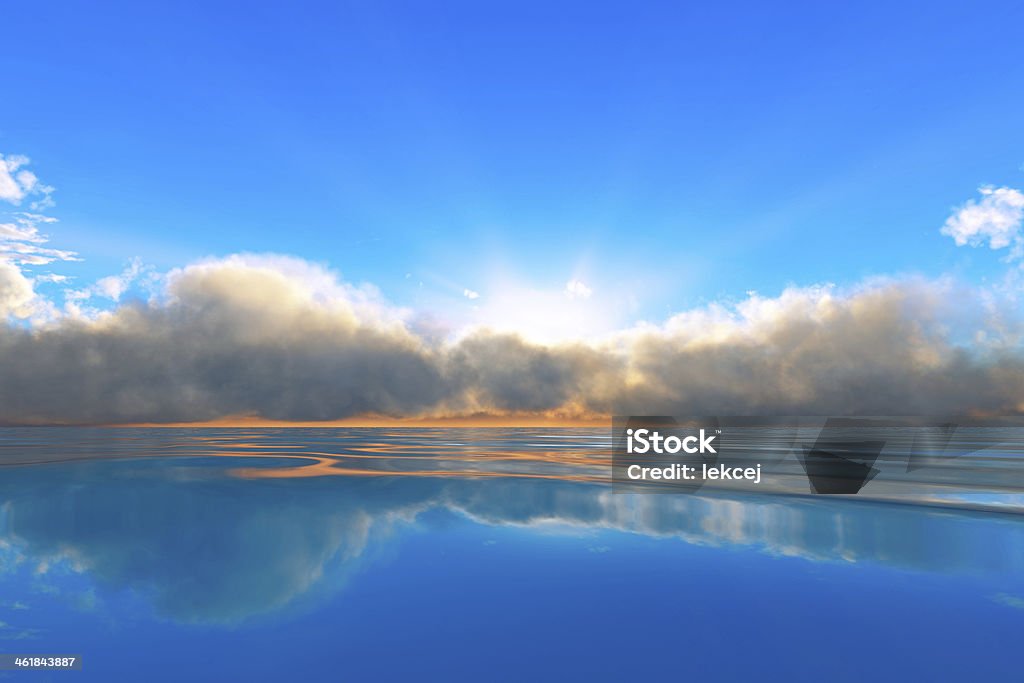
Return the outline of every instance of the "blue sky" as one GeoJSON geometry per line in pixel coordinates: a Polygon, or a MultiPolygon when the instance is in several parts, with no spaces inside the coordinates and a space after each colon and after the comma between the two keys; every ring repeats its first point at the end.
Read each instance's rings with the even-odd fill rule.
{"type": "Polygon", "coordinates": [[[956,273],[975,280],[1006,271],[997,254],[958,248],[938,231],[951,213],[985,186],[1024,187],[1024,66],[1019,47],[1024,10],[1018,3],[987,4],[983,11],[963,3],[768,6],[761,3],[388,3],[384,2],[265,5],[179,2],[160,7],[137,3],[17,5],[4,9],[1,153],[26,155],[40,179],[55,188],[51,246],[77,251],[84,261],[61,265],[79,286],[119,271],[133,257],[161,272],[206,257],[247,251],[287,253],[329,265],[350,282],[373,282],[394,304],[459,316],[460,307],[482,305],[505,290],[558,292],[575,279],[612,311],[615,325],[656,319],[709,301],[742,297],[749,289],[773,296],[788,284],[851,283],[875,274],[956,273]]]}

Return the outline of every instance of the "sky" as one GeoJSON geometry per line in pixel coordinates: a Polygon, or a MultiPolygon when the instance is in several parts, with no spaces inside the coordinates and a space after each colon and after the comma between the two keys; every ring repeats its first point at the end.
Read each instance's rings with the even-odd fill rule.
{"type": "MultiPolygon", "coordinates": [[[[962,324],[963,306],[927,315],[945,351],[999,339],[1003,350],[1014,346],[1024,207],[1024,65],[1019,49],[1020,4],[872,3],[849,7],[810,4],[552,3],[176,3],[164,6],[113,2],[11,6],[3,18],[0,149],[0,316],[7,317],[6,344],[26,344],[17,353],[43,353],[19,335],[28,327],[50,335],[88,334],[87,325],[122,325],[137,305],[164,313],[189,297],[173,288],[214,268],[281,273],[317,305],[342,298],[382,325],[399,325],[414,343],[446,356],[432,371],[451,378],[451,350],[482,329],[510,332],[546,353],[569,340],[622,346],[624,330],[701,328],[698,346],[750,339],[751,319],[787,310],[794,321],[831,296],[856,313],[858,293],[885,287],[947,303],[961,296],[998,317],[962,324]]],[[[526,386],[502,411],[586,403],[583,413],[631,403],[592,399],[575,379],[558,400],[528,400],[543,388],[526,386]]],[[[402,415],[436,405],[437,396],[383,407],[402,415]]],[[[58,417],[51,390],[29,414],[58,417]]],[[[441,412],[497,409],[488,398],[441,412]]],[[[131,404],[123,382],[142,383],[140,370],[110,391],[131,404]]],[[[52,384],[91,365],[85,357],[52,384]]],[[[275,306],[281,291],[255,286],[275,306]]],[[[635,367],[634,345],[617,362],[635,367]]],[[[774,390],[792,390],[775,369],[774,390]]],[[[1011,390],[1004,387],[998,405],[1006,411],[1011,390]]]]}

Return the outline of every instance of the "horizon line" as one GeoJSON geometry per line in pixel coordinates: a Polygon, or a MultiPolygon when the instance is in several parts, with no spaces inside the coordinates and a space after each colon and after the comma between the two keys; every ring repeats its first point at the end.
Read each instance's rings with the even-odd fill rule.
{"type": "Polygon", "coordinates": [[[0,423],[0,428],[35,427],[136,428],[385,428],[426,428],[449,427],[482,428],[549,427],[609,427],[612,421],[610,416],[591,417],[587,418],[538,415],[480,415],[400,418],[372,415],[364,415],[332,420],[284,420],[247,416],[230,416],[208,420],[163,422],[69,423],[58,422],[0,423]]]}

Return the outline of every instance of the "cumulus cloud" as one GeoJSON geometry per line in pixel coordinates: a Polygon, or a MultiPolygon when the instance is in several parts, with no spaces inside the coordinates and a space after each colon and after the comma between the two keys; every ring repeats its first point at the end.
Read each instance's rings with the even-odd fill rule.
{"type": "Polygon", "coordinates": [[[463,290],[463,296],[471,300],[478,299],[481,295],[477,292],[467,288],[463,290]]]}
{"type": "Polygon", "coordinates": [[[271,257],[238,257],[197,264],[168,274],[166,290],[157,302],[134,302],[93,320],[66,320],[34,331],[7,327],[0,335],[0,401],[7,421],[60,421],[83,422],[199,419],[242,412],[291,419],[328,419],[367,412],[401,414],[421,412],[440,400],[441,383],[431,354],[400,322],[401,312],[381,307],[373,290],[345,285],[323,269],[294,259],[271,257]],[[59,368],[42,366],[66,353],[72,354],[59,368]],[[19,354],[29,354],[33,368],[18,362],[19,354]]]}
{"type": "Polygon", "coordinates": [[[1017,189],[1006,187],[983,187],[979,189],[981,196],[980,200],[969,200],[955,211],[947,220],[941,230],[942,234],[952,237],[957,245],[981,246],[987,242],[991,250],[1011,248],[1010,256],[1015,259],[1024,255],[1024,239],[1021,234],[1024,223],[1024,193],[1017,189]]]}
{"type": "Polygon", "coordinates": [[[972,411],[1017,412],[1024,380],[1020,355],[1014,350],[1019,326],[973,292],[939,280],[876,281],[846,292],[830,287],[792,288],[773,298],[753,296],[733,308],[712,306],[676,315],[662,328],[641,332],[630,338],[629,359],[634,389],[624,402],[630,414],[698,414],[704,411],[723,414],[912,414],[972,411]],[[1002,342],[982,349],[968,341],[979,329],[995,330],[992,339],[1002,342]]]}
{"type": "MultiPolygon", "coordinates": [[[[579,416],[630,414],[910,414],[971,412],[1016,413],[1024,408],[1024,361],[1019,350],[1021,328],[1016,314],[990,297],[942,280],[877,280],[846,291],[831,287],[792,288],[775,297],[752,296],[735,306],[710,306],[681,313],[663,324],[626,330],[600,342],[535,344],[515,334],[479,329],[456,340],[442,340],[415,332],[408,312],[389,305],[374,288],[348,285],[327,268],[289,257],[242,255],[194,264],[167,274],[162,292],[148,302],[132,301],[93,319],[66,319],[33,329],[0,328],[0,420],[10,423],[172,422],[249,415],[281,420],[329,420],[369,414],[398,417],[488,413],[579,416]]],[[[24,304],[24,283],[8,287],[7,308],[24,304]]]]}

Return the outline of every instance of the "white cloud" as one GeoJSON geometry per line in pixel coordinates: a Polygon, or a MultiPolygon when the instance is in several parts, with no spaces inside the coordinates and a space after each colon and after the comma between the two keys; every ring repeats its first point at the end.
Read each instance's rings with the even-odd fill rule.
{"type": "Polygon", "coordinates": [[[11,263],[0,260],[0,321],[9,316],[20,318],[25,318],[31,315],[31,303],[35,296],[31,282],[21,271],[18,267],[11,263]]]}
{"type": "Polygon", "coordinates": [[[72,279],[68,276],[60,274],[46,273],[47,274],[37,275],[33,278],[37,282],[64,283],[72,279]]]}
{"type": "Polygon", "coordinates": [[[37,226],[33,224],[19,221],[22,224],[10,223],[0,223],[0,240],[9,240],[29,242],[41,242],[46,240],[39,233],[37,226]]]}
{"type": "Polygon", "coordinates": [[[31,171],[25,168],[30,161],[27,157],[20,155],[9,155],[5,157],[0,153],[0,200],[6,201],[16,205],[20,204],[27,196],[36,195],[42,197],[31,205],[35,210],[53,204],[50,195],[53,191],[52,187],[40,183],[37,176],[31,171]]]}
{"type": "Polygon", "coordinates": [[[10,317],[38,322],[57,318],[55,305],[34,291],[35,282],[61,282],[66,277],[52,272],[35,278],[31,273],[32,267],[50,264],[59,261],[75,261],[80,260],[75,252],[47,247],[49,237],[40,231],[40,226],[56,223],[56,218],[38,213],[41,209],[53,205],[50,195],[55,189],[42,183],[34,173],[26,168],[30,160],[22,155],[0,155],[0,202],[20,205],[28,196],[37,198],[29,204],[31,211],[10,211],[0,215],[0,323],[10,317]]]}
{"type": "Polygon", "coordinates": [[[18,178],[16,173],[21,166],[27,163],[28,159],[22,156],[13,155],[6,158],[0,153],[0,199],[13,203],[19,203],[24,197],[28,190],[18,178]]]}
{"type": "Polygon", "coordinates": [[[569,298],[577,298],[588,299],[592,294],[592,289],[581,281],[576,279],[572,279],[566,284],[565,291],[569,298]]]}
{"type": "Polygon", "coordinates": [[[477,292],[467,288],[463,290],[463,296],[471,300],[478,299],[481,295],[477,292]]]}
{"type": "Polygon", "coordinates": [[[0,200],[17,205],[30,195],[42,195],[42,199],[31,204],[32,212],[16,211],[0,217],[0,261],[21,266],[43,265],[59,261],[72,261],[79,260],[75,252],[41,246],[49,241],[49,237],[40,231],[40,226],[56,223],[57,219],[38,212],[41,207],[52,205],[49,196],[54,188],[42,184],[34,173],[24,168],[29,162],[27,157],[16,155],[0,155],[0,200]]]}
{"type": "Polygon", "coordinates": [[[26,265],[43,265],[59,261],[76,261],[80,260],[75,252],[42,247],[36,244],[13,241],[4,241],[0,238],[0,260],[26,265]]]}
{"type": "Polygon", "coordinates": [[[1017,189],[1006,187],[983,187],[978,190],[982,196],[980,200],[969,200],[960,207],[947,220],[941,230],[942,234],[952,237],[957,245],[981,246],[987,242],[991,249],[1000,249],[1011,247],[1010,258],[1018,258],[1024,255],[1024,238],[1021,233],[1024,226],[1024,193],[1017,189]]]}
{"type": "Polygon", "coordinates": [[[66,290],[65,295],[65,300],[77,302],[96,297],[109,299],[115,302],[119,301],[125,292],[145,273],[152,269],[144,266],[139,258],[132,258],[120,274],[108,276],[100,279],[88,287],[78,290],[66,290]]]}

